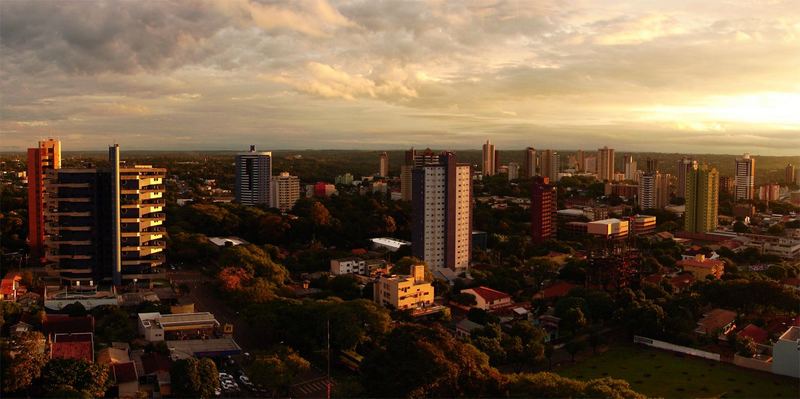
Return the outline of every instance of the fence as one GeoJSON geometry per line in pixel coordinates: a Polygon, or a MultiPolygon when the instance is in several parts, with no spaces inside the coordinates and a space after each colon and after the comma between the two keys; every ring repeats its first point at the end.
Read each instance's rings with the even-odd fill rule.
{"type": "Polygon", "coordinates": [[[682,353],[711,360],[720,361],[721,359],[719,354],[700,350],[683,346],[677,345],[640,336],[634,336],[633,342],[653,347],[670,351],[682,353]]]}

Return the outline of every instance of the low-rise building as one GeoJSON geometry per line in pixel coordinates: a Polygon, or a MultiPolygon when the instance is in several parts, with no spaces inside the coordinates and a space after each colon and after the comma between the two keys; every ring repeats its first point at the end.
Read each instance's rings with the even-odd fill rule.
{"type": "Polygon", "coordinates": [[[94,346],[93,333],[88,332],[84,333],[58,333],[53,335],[50,347],[50,355],[51,359],[61,358],[62,359],[75,359],[84,360],[90,363],[94,363],[94,346]]]}
{"type": "Polygon", "coordinates": [[[434,305],[434,288],[430,283],[425,281],[425,265],[416,265],[412,267],[412,275],[399,275],[383,276],[374,284],[374,301],[379,304],[392,307],[396,309],[416,309],[434,305]]]}
{"type": "Polygon", "coordinates": [[[646,235],[655,233],[657,221],[655,216],[645,215],[641,215],[637,214],[631,218],[632,230],[633,235],[646,235]]]}
{"type": "Polygon", "coordinates": [[[168,340],[195,338],[205,338],[213,336],[216,328],[220,325],[212,313],[206,312],[199,312],[197,313],[171,314],[149,313],[139,313],[138,318],[138,325],[139,333],[148,341],[154,342],[168,340]]]}
{"type": "Polygon", "coordinates": [[[726,340],[728,333],[736,328],[735,321],[737,317],[737,313],[733,311],[717,308],[716,308],[704,314],[702,319],[697,322],[697,327],[694,332],[701,335],[717,336],[716,337],[721,340],[726,340]]]}
{"type": "Polygon", "coordinates": [[[387,264],[386,260],[381,258],[375,259],[365,259],[357,257],[351,257],[347,258],[333,259],[330,262],[330,271],[332,275],[353,274],[368,276],[373,275],[379,270],[385,268],[387,264]]]}
{"type": "Polygon", "coordinates": [[[508,306],[513,304],[512,298],[509,294],[502,292],[483,286],[478,286],[480,287],[469,288],[461,290],[461,293],[469,294],[474,296],[476,300],[476,305],[472,306],[481,309],[485,311],[489,311],[508,306]]]}
{"type": "Polygon", "coordinates": [[[773,355],[772,372],[776,374],[784,375],[800,379],[800,327],[792,326],[781,335],[774,345],[772,351],[773,355]]]}
{"type": "Polygon", "coordinates": [[[722,260],[706,258],[704,254],[699,254],[694,257],[695,258],[683,259],[677,262],[677,266],[683,269],[683,271],[692,273],[697,280],[703,280],[708,278],[708,276],[713,276],[714,279],[720,279],[724,272],[725,263],[722,260]]]}
{"type": "Polygon", "coordinates": [[[469,338],[472,332],[476,330],[482,329],[484,326],[480,324],[474,322],[466,318],[460,320],[456,325],[456,335],[462,338],[469,338]]]}
{"type": "Polygon", "coordinates": [[[598,220],[587,223],[587,230],[589,234],[608,239],[624,239],[628,237],[629,229],[629,222],[614,218],[598,220]]]}

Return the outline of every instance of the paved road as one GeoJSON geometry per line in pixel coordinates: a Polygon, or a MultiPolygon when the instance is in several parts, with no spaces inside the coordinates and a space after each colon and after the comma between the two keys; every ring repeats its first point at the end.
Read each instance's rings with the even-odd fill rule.
{"type": "MultiPolygon", "coordinates": [[[[220,323],[230,323],[234,325],[234,339],[246,353],[264,346],[257,329],[251,326],[234,310],[218,298],[219,294],[215,291],[213,279],[199,272],[191,271],[177,271],[169,273],[169,277],[178,285],[186,284],[190,287],[190,291],[185,297],[194,302],[196,311],[204,311],[211,312],[220,323]]],[[[325,373],[314,366],[298,378],[301,382],[292,385],[292,395],[300,398],[325,398],[327,393],[325,373]]]]}
{"type": "Polygon", "coordinates": [[[245,352],[251,351],[259,346],[258,332],[248,324],[237,312],[230,309],[227,304],[218,299],[218,293],[214,291],[213,280],[199,272],[189,271],[177,271],[169,274],[169,277],[177,284],[187,284],[191,291],[185,296],[190,300],[194,302],[196,311],[205,311],[213,313],[218,321],[223,324],[228,323],[233,324],[234,328],[234,338],[238,344],[242,347],[245,352]]]}

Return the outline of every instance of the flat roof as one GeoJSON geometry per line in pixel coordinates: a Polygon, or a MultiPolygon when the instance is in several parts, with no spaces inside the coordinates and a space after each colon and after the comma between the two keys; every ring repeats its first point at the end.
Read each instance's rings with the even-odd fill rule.
{"type": "Polygon", "coordinates": [[[609,218],[611,219],[607,219],[592,221],[588,223],[591,224],[599,224],[608,225],[617,224],[623,222],[622,220],[614,218],[609,218]]]}
{"type": "Polygon", "coordinates": [[[229,243],[234,246],[241,245],[245,245],[250,243],[238,237],[230,236],[232,237],[209,237],[208,239],[214,244],[221,247],[226,245],[229,243]]]}
{"type": "Polygon", "coordinates": [[[241,353],[241,347],[231,338],[217,338],[215,339],[201,339],[185,340],[165,341],[168,348],[172,351],[176,351],[183,355],[188,354],[196,356],[218,356],[233,355],[241,353]]]}

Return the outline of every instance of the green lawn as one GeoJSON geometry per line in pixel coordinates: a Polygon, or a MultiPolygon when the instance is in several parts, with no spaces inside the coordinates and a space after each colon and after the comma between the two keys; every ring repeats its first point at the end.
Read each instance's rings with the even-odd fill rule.
{"type": "Polygon", "coordinates": [[[631,344],[632,345],[614,346],[604,353],[592,356],[573,365],[566,366],[554,371],[563,376],[584,380],[608,376],[627,380],[635,390],[651,397],[715,397],[746,398],[800,398],[800,380],[756,371],[718,362],[691,357],[631,344]]]}

